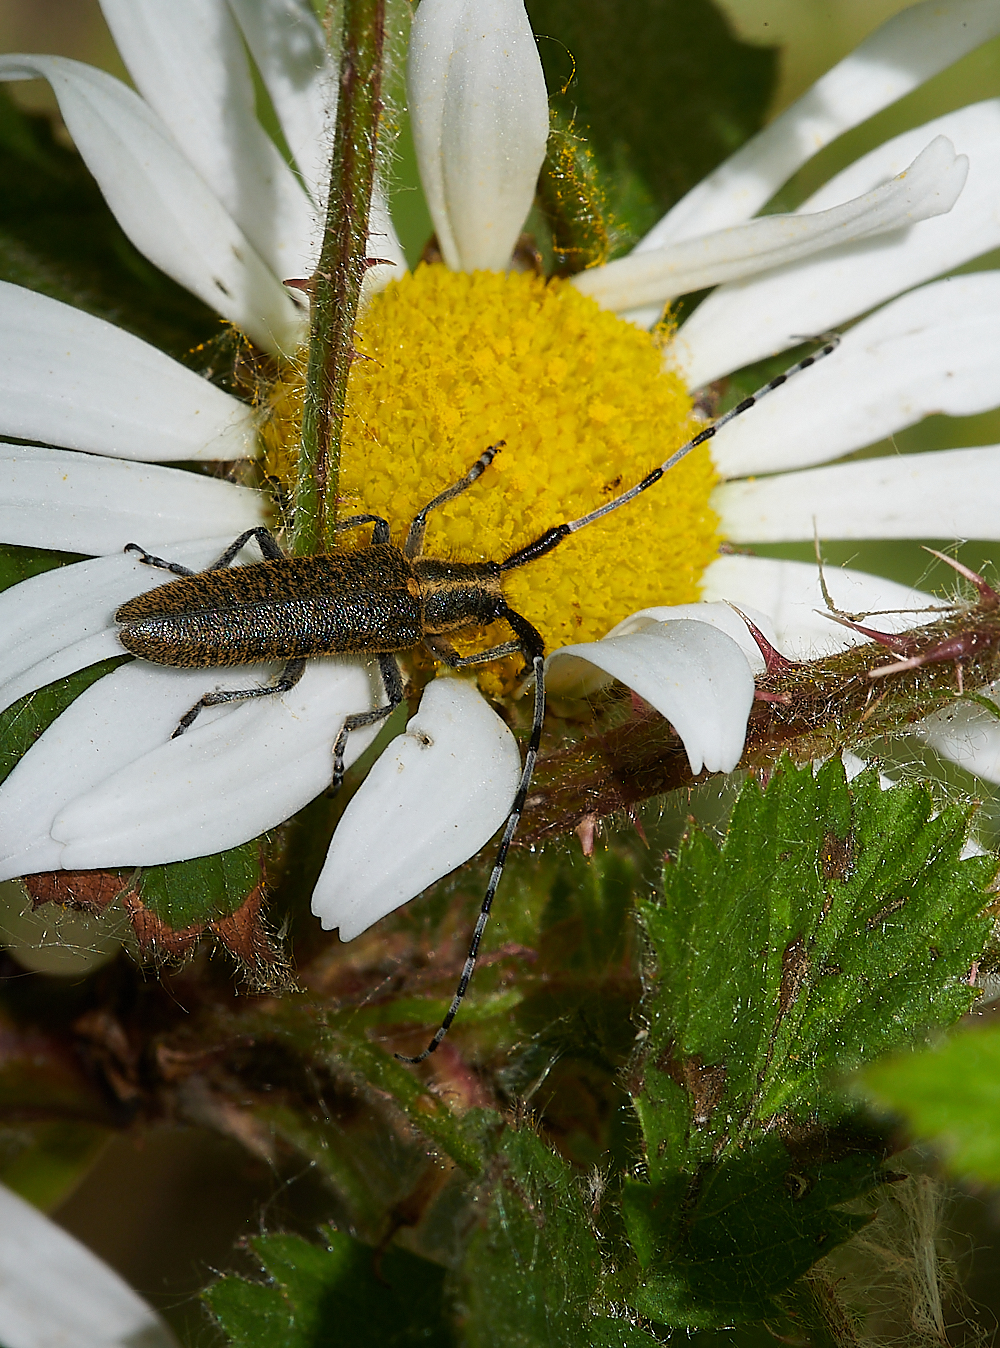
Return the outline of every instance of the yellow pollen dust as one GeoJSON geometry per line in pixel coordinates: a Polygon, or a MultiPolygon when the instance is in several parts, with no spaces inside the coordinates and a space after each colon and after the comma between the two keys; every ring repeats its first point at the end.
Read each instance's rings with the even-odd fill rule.
{"type": "MultiPolygon", "coordinates": [[[[373,298],[359,317],[344,426],[339,494],[341,514],[370,513],[387,517],[400,544],[414,515],[432,498],[465,474],[487,446],[506,441],[491,466],[467,492],[429,515],[424,552],[439,558],[500,561],[551,527],[588,513],[636,483],[700,428],[681,378],[663,369],[662,352],[650,336],[599,307],[569,284],[524,273],[452,273],[442,265],[422,266],[373,298]]],[[[552,553],[504,576],[507,602],[540,630],[548,649],[602,638],[615,623],[642,607],[694,602],[703,570],[718,552],[718,519],[708,502],[716,477],[706,446],[698,448],[640,497],[561,543],[552,553]]],[[[301,404],[300,380],[276,388],[265,437],[270,453],[269,470],[282,475],[281,449],[298,437],[294,410],[301,404]]],[[[463,653],[511,639],[505,626],[499,625],[453,642],[463,653]]],[[[491,693],[509,688],[520,661],[509,661],[480,680],[491,693]]]]}

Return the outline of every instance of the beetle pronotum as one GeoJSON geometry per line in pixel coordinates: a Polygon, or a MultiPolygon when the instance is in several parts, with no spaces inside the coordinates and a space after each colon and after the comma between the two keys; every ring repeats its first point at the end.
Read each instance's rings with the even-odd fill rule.
{"type": "Polygon", "coordinates": [[[346,718],[333,746],[333,789],[343,781],[345,744],[350,731],[385,720],[403,699],[403,681],[395,655],[423,644],[435,658],[458,670],[520,652],[534,681],[534,718],[522,770],[456,992],[443,1022],[422,1054],[401,1060],[419,1063],[437,1048],[454,1020],[468,986],[505,861],[528,792],[540,741],[545,708],[543,639],[529,621],[507,605],[502,588],[503,575],[546,555],[571,535],[631,501],[654,484],[691,450],[715,436],[721,427],[834,349],[839,339],[831,338],[824,346],[760,388],[682,446],[634,486],[587,515],[553,527],[500,562],[439,561],[422,555],[428,514],[471,487],[491,463],[503,442],[486,450],[464,477],[434,498],[413,519],[402,549],[391,544],[389,522],[374,515],[357,515],[338,523],[337,533],[372,524],[371,544],[353,552],[287,558],[266,526],[245,531],[208,570],[198,573],[149,554],[135,543],[126,545],[146,563],[171,572],[181,578],[127,601],[116,613],[121,643],[135,655],[166,666],[210,668],[282,660],[285,666],[269,686],[206,693],[181,719],[174,736],[188,729],[204,706],[283,693],[297,684],[310,657],[347,653],[376,655],[386,696],[386,705],[346,718]],[[515,639],[473,655],[460,657],[448,639],[450,632],[505,621],[515,639]],[[257,541],[264,561],[230,569],[230,564],[250,539],[257,541]]]}

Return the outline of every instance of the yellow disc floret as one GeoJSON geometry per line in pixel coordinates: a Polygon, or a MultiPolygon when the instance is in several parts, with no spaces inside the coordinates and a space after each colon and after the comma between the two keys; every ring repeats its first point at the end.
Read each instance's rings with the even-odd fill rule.
{"type": "MultiPolygon", "coordinates": [[[[455,273],[437,265],[422,266],[372,299],[358,318],[341,453],[340,512],[384,515],[401,542],[414,515],[435,495],[464,475],[487,446],[506,441],[493,464],[470,490],[429,516],[425,549],[429,556],[501,560],[551,526],[586,514],[638,481],[698,429],[683,381],[663,367],[661,350],[648,334],[604,311],[569,284],[525,274],[455,273]]],[[[505,577],[507,601],[539,629],[548,648],[597,639],[624,617],[642,607],[697,600],[701,574],[718,549],[717,518],[707,502],[716,477],[706,447],[693,452],[646,494],[562,543],[553,553],[505,577]]],[[[288,440],[290,412],[300,401],[293,383],[275,389],[274,414],[264,434],[272,452],[288,440]]],[[[480,650],[490,641],[508,640],[509,632],[499,630],[458,646],[480,650]]]]}

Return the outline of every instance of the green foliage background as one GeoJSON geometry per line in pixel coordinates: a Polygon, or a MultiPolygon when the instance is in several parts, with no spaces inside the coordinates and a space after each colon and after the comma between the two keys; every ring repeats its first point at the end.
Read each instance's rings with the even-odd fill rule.
{"type": "MultiPolygon", "coordinates": [[[[295,822],[273,911],[295,939],[300,965],[327,993],[256,1001],[231,996],[229,969],[206,959],[181,976],[141,974],[125,962],[76,983],[3,969],[0,1026],[16,1038],[30,1026],[35,1056],[13,1051],[0,1072],[0,1178],[49,1208],[132,1278],[190,1342],[297,1348],[313,1345],[646,1345],[682,1334],[698,1343],[849,1342],[830,1306],[862,1316],[873,1238],[920,1187],[893,1153],[910,1134],[938,1140],[956,1175],[999,1183],[995,1025],[943,1035],[973,1004],[969,974],[986,947],[992,860],[960,857],[971,811],[937,802],[923,785],[882,791],[874,771],[848,785],[838,764],[816,773],[784,766],[767,786],[742,789],[724,843],[716,837],[736,793],[710,789],[691,802],[645,815],[651,850],[620,834],[591,864],[561,849],[513,860],[483,968],[452,1040],[444,1088],[400,1066],[381,1045],[409,1023],[434,1023],[449,1003],[450,976],[393,986],[393,953],[407,943],[429,963],[461,944],[482,885],[471,867],[383,925],[346,970],[331,974],[300,897],[343,804],[316,803],[295,822]],[[50,1045],[99,1007],[147,1033],[148,1059],[112,1063],[135,1094],[111,1101],[90,1089],[50,1045]],[[126,1139],[154,1061],[179,1063],[185,1054],[206,1064],[142,1118],[143,1152],[126,1139]],[[211,1265],[226,1271],[204,1294],[212,1325],[193,1296],[211,1265]]],[[[709,0],[528,0],[551,95],[561,119],[590,140],[619,251],[765,121],[779,76],[779,53],[737,41],[709,0]]],[[[78,159],[44,119],[27,117],[0,91],[0,276],[116,322],[230,388],[234,347],[214,315],[148,264],[124,237],[78,159]]],[[[227,916],[260,872],[258,849],[251,844],[217,859],[148,871],[141,886],[145,906],[175,927],[227,916]]],[[[787,208],[872,139],[1000,87],[1000,46],[996,44],[823,154],[774,205],[787,208]]],[[[28,698],[0,718],[0,770],[4,775],[37,734],[105,665],[28,698]]],[[[410,258],[417,257],[429,230],[404,117],[399,132],[395,210],[410,258]]],[[[851,564],[927,583],[912,555],[851,545],[851,564]]],[[[69,559],[64,555],[9,548],[0,561],[3,587],[69,559]]],[[[944,431],[935,418],[906,434],[908,450],[935,448],[944,431]]],[[[969,444],[1000,437],[987,418],[967,418],[969,444]]]]}

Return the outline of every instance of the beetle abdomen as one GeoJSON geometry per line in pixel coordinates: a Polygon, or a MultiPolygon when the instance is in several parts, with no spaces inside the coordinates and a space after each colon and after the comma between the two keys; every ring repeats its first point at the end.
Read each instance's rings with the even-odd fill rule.
{"type": "Polygon", "coordinates": [[[183,667],[227,666],[339,653],[378,653],[408,649],[421,641],[423,628],[419,589],[409,564],[397,549],[379,545],[352,553],[276,560],[187,576],[130,600],[117,610],[121,643],[133,653],[157,663],[183,667]]]}

